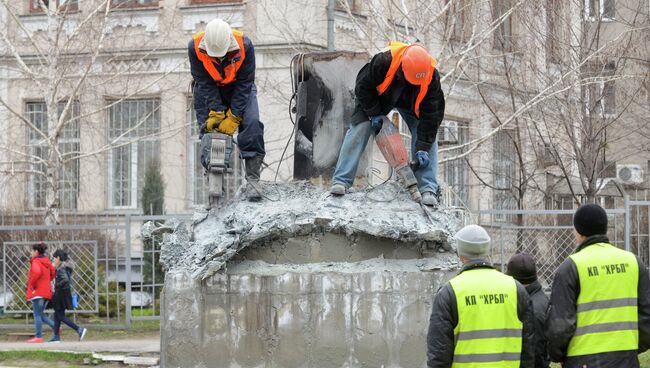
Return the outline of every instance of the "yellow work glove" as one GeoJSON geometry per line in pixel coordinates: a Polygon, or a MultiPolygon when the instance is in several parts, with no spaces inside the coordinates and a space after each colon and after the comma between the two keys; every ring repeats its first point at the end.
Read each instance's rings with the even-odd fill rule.
{"type": "Polygon", "coordinates": [[[222,121],[218,128],[218,132],[229,135],[233,135],[238,128],[242,120],[242,118],[234,115],[230,109],[226,112],[226,118],[222,121]]]}
{"type": "Polygon", "coordinates": [[[225,118],[225,113],[222,111],[219,112],[211,110],[209,113],[208,118],[205,123],[205,128],[206,132],[216,132],[220,124],[225,118]]]}

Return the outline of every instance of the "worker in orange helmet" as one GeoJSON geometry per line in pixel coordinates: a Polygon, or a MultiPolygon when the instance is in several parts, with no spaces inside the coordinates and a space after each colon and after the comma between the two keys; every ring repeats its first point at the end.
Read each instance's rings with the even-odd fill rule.
{"type": "Polygon", "coordinates": [[[388,49],[375,55],[370,62],[363,67],[358,74],[355,87],[356,105],[351,121],[351,125],[346,134],[339,156],[332,182],[331,194],[339,196],[349,192],[354,180],[359,162],[371,134],[381,130],[382,118],[392,110],[396,109],[408,126],[412,134],[411,156],[418,161],[419,166],[415,173],[422,196],[422,203],[429,206],[438,206],[439,188],[437,181],[437,154],[438,148],[436,138],[437,130],[444,116],[445,102],[435,58],[430,55],[422,45],[391,42],[388,49]]]}

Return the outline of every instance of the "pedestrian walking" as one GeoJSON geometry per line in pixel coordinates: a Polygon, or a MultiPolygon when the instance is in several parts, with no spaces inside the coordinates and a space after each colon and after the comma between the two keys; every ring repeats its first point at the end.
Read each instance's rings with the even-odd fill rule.
{"type": "Polygon", "coordinates": [[[61,341],[61,335],[60,330],[62,321],[78,334],[80,341],[83,340],[88,329],[80,327],[67,317],[65,313],[67,309],[74,309],[72,303],[72,276],[74,268],[74,264],[65,251],[59,249],[53,253],[53,263],[56,270],[55,286],[54,295],[52,299],[53,308],[55,313],[54,318],[54,336],[48,341],[53,343],[61,341]]]}
{"type": "Polygon", "coordinates": [[[49,258],[46,256],[47,246],[43,241],[32,246],[29,272],[28,277],[26,296],[26,300],[31,302],[33,311],[35,328],[35,337],[27,341],[29,343],[40,343],[44,342],[42,335],[42,325],[44,323],[54,329],[54,322],[46,316],[45,311],[48,301],[52,299],[52,287],[51,283],[55,275],[55,270],[49,258]]]}

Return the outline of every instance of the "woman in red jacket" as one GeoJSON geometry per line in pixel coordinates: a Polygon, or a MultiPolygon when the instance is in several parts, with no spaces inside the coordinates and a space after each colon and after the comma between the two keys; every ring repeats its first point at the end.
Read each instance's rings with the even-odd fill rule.
{"type": "Polygon", "coordinates": [[[44,341],[42,337],[42,322],[54,329],[54,322],[47,317],[44,312],[47,303],[52,297],[52,285],[51,283],[55,276],[55,270],[49,258],[45,254],[47,247],[43,242],[32,245],[31,258],[31,264],[28,276],[28,283],[27,287],[26,300],[32,302],[35,325],[35,337],[27,341],[30,343],[41,343],[44,341]]]}

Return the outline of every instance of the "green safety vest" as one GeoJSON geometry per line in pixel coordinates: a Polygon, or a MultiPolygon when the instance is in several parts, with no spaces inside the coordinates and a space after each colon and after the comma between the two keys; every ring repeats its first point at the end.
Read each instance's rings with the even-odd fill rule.
{"type": "Polygon", "coordinates": [[[513,278],[491,268],[476,268],[461,273],[449,281],[456,296],[458,315],[458,325],[454,328],[455,340],[455,347],[452,368],[519,368],[522,348],[522,323],[519,319],[517,311],[517,285],[513,278]]]}
{"type": "Polygon", "coordinates": [[[637,304],[639,271],[636,257],[631,253],[620,249],[606,243],[598,243],[586,247],[580,251],[570,256],[576,265],[578,271],[580,290],[577,301],[577,317],[576,330],[569,344],[567,353],[569,357],[616,351],[638,350],[638,321],[637,304]]]}

